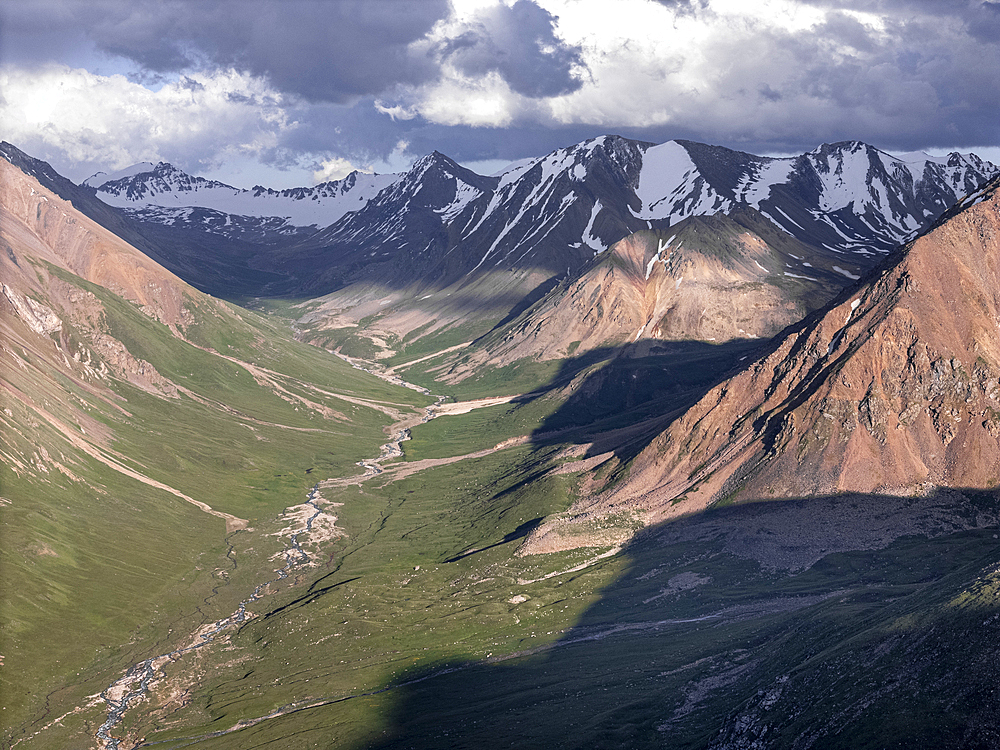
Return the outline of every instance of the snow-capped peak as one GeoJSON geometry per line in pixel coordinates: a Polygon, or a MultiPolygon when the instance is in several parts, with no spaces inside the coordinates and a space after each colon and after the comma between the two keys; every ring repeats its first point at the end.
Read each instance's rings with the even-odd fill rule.
{"type": "Polygon", "coordinates": [[[82,185],[94,188],[99,188],[106,183],[154,171],[156,165],[150,162],[141,162],[115,172],[109,173],[100,171],[85,180],[82,185]]]}
{"type": "Polygon", "coordinates": [[[315,186],[276,191],[258,186],[250,190],[241,189],[216,181],[190,175],[167,163],[156,164],[142,163],[110,175],[99,173],[84,183],[97,189],[97,196],[107,204],[128,210],[143,212],[143,220],[175,223],[178,209],[206,209],[236,216],[273,217],[284,220],[288,225],[300,227],[329,225],[349,212],[358,210],[379,192],[397,181],[398,175],[383,175],[355,172],[341,180],[328,182],[315,186]]]}

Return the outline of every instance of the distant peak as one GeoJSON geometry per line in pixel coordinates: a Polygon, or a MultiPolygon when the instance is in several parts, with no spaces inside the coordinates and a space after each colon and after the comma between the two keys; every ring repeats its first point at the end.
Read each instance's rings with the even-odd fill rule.
{"type": "Polygon", "coordinates": [[[152,172],[164,163],[155,165],[150,162],[140,162],[123,169],[110,173],[100,171],[85,180],[82,184],[88,187],[98,188],[107,183],[135,176],[141,174],[152,172]]]}
{"type": "Polygon", "coordinates": [[[419,158],[415,164],[420,164],[442,162],[450,162],[451,160],[446,155],[435,149],[429,153],[419,158]]]}
{"type": "Polygon", "coordinates": [[[846,152],[855,153],[860,151],[874,148],[863,142],[856,140],[847,140],[831,143],[824,143],[813,152],[846,152]]]}
{"type": "Polygon", "coordinates": [[[447,161],[447,157],[435,149],[434,151],[421,157],[414,162],[412,169],[415,170],[421,170],[426,169],[434,165],[447,161]]]}

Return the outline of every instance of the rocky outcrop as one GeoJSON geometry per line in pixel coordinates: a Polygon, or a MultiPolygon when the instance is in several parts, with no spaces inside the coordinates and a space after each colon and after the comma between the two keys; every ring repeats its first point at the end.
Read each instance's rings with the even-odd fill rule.
{"type": "Polygon", "coordinates": [[[807,270],[813,276],[786,271],[793,261],[803,262],[811,249],[772,229],[750,208],[737,213],[692,217],[663,233],[644,229],[615,244],[575,281],[564,282],[504,329],[484,338],[458,377],[485,363],[499,366],[528,357],[544,360],[560,359],[603,347],[626,347],[629,354],[641,356],[650,352],[658,341],[696,340],[719,343],[736,339],[769,338],[836,295],[846,279],[830,272],[807,270]]]}
{"type": "Polygon", "coordinates": [[[1000,478],[1000,199],[997,179],[926,234],[899,250],[887,264],[786,335],[765,356],[711,391],[644,449],[612,490],[580,501],[572,510],[578,520],[624,513],[649,523],[704,508],[712,503],[851,492],[905,495],[924,492],[932,486],[995,487],[1000,478]]]}
{"type": "Polygon", "coordinates": [[[49,334],[61,330],[62,323],[59,317],[48,307],[28,297],[22,297],[12,290],[6,284],[2,284],[2,290],[4,295],[10,303],[16,313],[33,332],[40,334],[49,334]]]}

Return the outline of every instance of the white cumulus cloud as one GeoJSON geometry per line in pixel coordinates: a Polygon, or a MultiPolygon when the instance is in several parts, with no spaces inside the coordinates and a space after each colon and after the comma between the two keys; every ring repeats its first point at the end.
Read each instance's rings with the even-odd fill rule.
{"type": "Polygon", "coordinates": [[[442,126],[576,128],[585,127],[683,137],[733,145],[805,148],[825,140],[859,138],[891,147],[986,142],[995,137],[995,100],[1000,88],[1000,44],[988,33],[975,31],[992,17],[980,8],[961,13],[927,4],[886,3],[875,5],[854,0],[668,0],[535,0],[551,22],[550,37],[571,53],[564,62],[577,84],[537,96],[510,84],[516,77],[497,73],[505,68],[484,60],[487,38],[496,37],[497,1],[455,0],[453,14],[412,47],[440,51],[438,78],[398,88],[394,99],[379,111],[421,116],[428,123],[442,126]]]}
{"type": "Polygon", "coordinates": [[[206,169],[228,156],[258,156],[279,145],[282,135],[297,124],[289,118],[282,95],[260,78],[232,70],[184,75],[153,90],[119,75],[103,76],[57,64],[34,69],[21,69],[7,65],[0,70],[0,120],[4,123],[6,138],[31,154],[69,166],[71,178],[80,179],[91,171],[120,169],[140,161],[157,161],[185,154],[183,169],[206,169]]]}
{"type": "Polygon", "coordinates": [[[371,172],[370,167],[359,167],[354,165],[350,160],[339,157],[333,157],[322,161],[318,170],[313,171],[312,175],[313,179],[317,184],[330,181],[341,180],[354,171],[371,172]]]}

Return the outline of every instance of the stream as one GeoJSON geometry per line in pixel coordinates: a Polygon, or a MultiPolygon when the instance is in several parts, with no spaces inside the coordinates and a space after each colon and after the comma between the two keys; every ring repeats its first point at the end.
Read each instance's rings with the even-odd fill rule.
{"type": "Polygon", "coordinates": [[[394,375],[388,375],[364,366],[357,361],[338,352],[331,352],[354,368],[372,375],[395,385],[406,387],[437,399],[433,405],[423,408],[424,413],[422,418],[411,425],[398,430],[391,435],[389,442],[380,446],[380,455],[374,459],[363,459],[356,464],[364,469],[366,477],[381,474],[383,470],[380,464],[390,459],[403,457],[401,443],[410,439],[410,429],[417,424],[424,424],[439,415],[435,411],[435,407],[440,406],[447,397],[433,394],[427,389],[421,386],[409,383],[394,375]]]}
{"type": "MultiPolygon", "coordinates": [[[[248,617],[247,606],[264,597],[267,587],[287,578],[293,569],[309,562],[311,558],[298,541],[300,535],[310,533],[314,521],[324,512],[317,503],[319,497],[319,483],[308,492],[306,504],[314,510],[306,520],[305,527],[291,534],[283,552],[284,565],[276,571],[274,576],[256,586],[251,594],[240,602],[236,610],[228,616],[200,627],[187,644],[166,653],[151,657],[131,666],[123,675],[99,694],[107,708],[106,719],[95,734],[103,750],[127,750],[120,744],[125,740],[111,733],[120,724],[126,711],[144,699],[153,684],[165,676],[163,668],[183,656],[213,643],[218,635],[230,627],[243,623],[248,617]]],[[[365,470],[365,477],[383,473],[380,463],[402,456],[401,442],[410,438],[410,426],[427,422],[435,417],[434,406],[440,405],[446,397],[439,396],[433,406],[423,408],[423,415],[418,421],[402,420],[406,426],[393,432],[388,443],[381,445],[378,458],[361,460],[356,464],[365,470]]],[[[345,356],[334,353],[354,367],[394,384],[409,388],[430,396],[435,396],[425,388],[403,381],[396,376],[383,374],[368,368],[345,356]]]]}
{"type": "Polygon", "coordinates": [[[231,626],[244,622],[247,618],[247,606],[263,597],[265,589],[270,585],[286,578],[294,567],[307,563],[310,558],[298,541],[299,535],[311,531],[313,521],[323,512],[316,502],[319,490],[317,484],[309,491],[305,505],[313,507],[313,513],[306,520],[305,528],[292,534],[286,547],[282,553],[286,563],[276,571],[274,577],[257,585],[249,596],[240,602],[236,610],[229,616],[199,628],[191,642],[187,645],[157,656],[151,657],[130,667],[123,676],[103,691],[100,696],[107,706],[107,718],[95,735],[107,750],[121,750],[120,744],[122,739],[112,735],[111,731],[122,719],[129,707],[142,699],[165,665],[175,661],[182,656],[212,643],[217,635],[231,626]]]}

